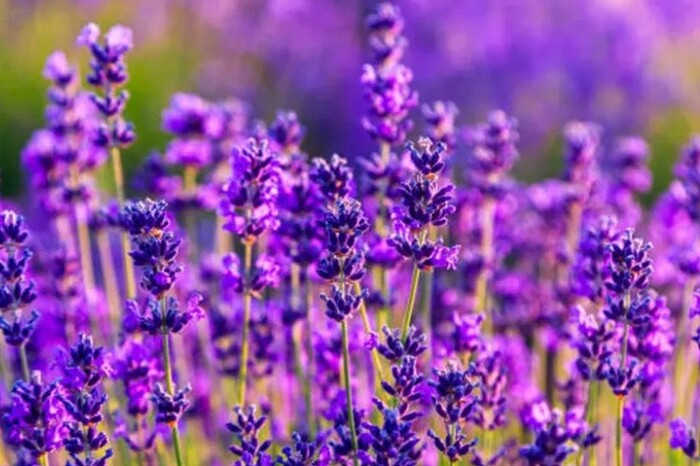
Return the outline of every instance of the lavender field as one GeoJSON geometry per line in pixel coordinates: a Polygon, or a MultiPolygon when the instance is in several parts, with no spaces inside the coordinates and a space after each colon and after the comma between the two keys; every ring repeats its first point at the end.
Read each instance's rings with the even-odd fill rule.
{"type": "Polygon", "coordinates": [[[15,24],[17,41],[33,30],[38,47],[45,30],[70,34],[32,69],[31,52],[0,46],[0,64],[7,64],[5,87],[0,87],[0,275],[0,466],[217,466],[608,465],[623,466],[700,464],[700,141],[699,59],[687,50],[700,45],[700,5],[693,2],[598,0],[591,2],[540,1],[355,3],[309,0],[266,2],[139,3],[132,22],[86,23],[71,30],[76,15],[106,17],[100,1],[18,4],[0,0],[0,25],[15,24]],[[24,135],[35,101],[40,100],[44,119],[24,135]],[[140,37],[151,51],[161,49],[163,57],[139,56],[140,37]]]}

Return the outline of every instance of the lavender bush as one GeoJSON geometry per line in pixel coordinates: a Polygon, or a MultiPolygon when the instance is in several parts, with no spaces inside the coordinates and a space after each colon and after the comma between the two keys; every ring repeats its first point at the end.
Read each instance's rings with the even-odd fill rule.
{"type": "Polygon", "coordinates": [[[562,175],[527,185],[510,174],[519,160],[520,122],[502,110],[489,111],[483,123],[460,121],[457,105],[448,101],[423,102],[413,88],[414,74],[429,80],[428,68],[403,64],[412,52],[403,33],[410,25],[399,6],[383,2],[367,19],[368,64],[356,71],[366,108],[355,116],[375,150],[357,159],[305,151],[306,128],[294,110],[280,110],[272,122],[261,121],[241,100],[210,101],[194,94],[176,93],[162,114],[162,129],[173,137],[161,153],[146,155],[134,180],[123,177],[122,156],[139,134],[125,118],[128,54],[135,45],[129,28],[116,25],[103,34],[91,23],[77,37],[92,57],[85,91],[77,67],[60,51],[50,54],[43,74],[49,81],[46,126],[33,134],[21,156],[32,188],[30,203],[19,205],[0,199],[0,393],[0,464],[92,466],[120,465],[378,465],[631,465],[692,464],[698,461],[697,412],[700,371],[700,135],[691,140],[678,161],[673,182],[649,209],[637,199],[650,188],[649,147],[640,137],[622,136],[608,148],[601,125],[580,121],[565,123],[562,175]],[[115,192],[100,186],[106,174],[114,177],[115,192]]]}

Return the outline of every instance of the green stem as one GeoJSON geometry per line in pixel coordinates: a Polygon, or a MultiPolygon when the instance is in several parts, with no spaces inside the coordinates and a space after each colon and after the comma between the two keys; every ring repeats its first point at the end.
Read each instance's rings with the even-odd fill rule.
{"type": "Polygon", "coordinates": [[[96,237],[98,248],[100,266],[102,273],[107,298],[110,320],[112,327],[111,335],[113,340],[112,343],[116,344],[116,340],[119,332],[120,324],[120,313],[121,307],[116,276],[114,272],[113,263],[108,236],[106,230],[101,230],[97,232],[96,237]]]}
{"type": "Polygon", "coordinates": [[[26,343],[23,343],[18,347],[20,359],[22,372],[23,377],[26,382],[29,382],[30,378],[30,372],[26,350],[26,343]]]}
{"type": "MultiPolygon", "coordinates": [[[[174,386],[172,374],[170,350],[169,335],[167,331],[164,328],[162,332],[163,354],[163,358],[165,374],[166,389],[169,395],[174,395],[174,386]]],[[[178,466],[183,466],[184,462],[182,457],[178,426],[175,421],[171,426],[171,432],[176,461],[178,466]]],[[[163,312],[165,312],[166,298],[164,297],[161,301],[163,308],[163,312]]]]}
{"type": "MultiPolygon", "coordinates": [[[[248,289],[244,290],[244,315],[242,341],[241,356],[239,367],[238,384],[238,403],[242,408],[245,404],[246,396],[247,372],[247,368],[249,355],[249,337],[250,317],[252,297],[248,289]]],[[[252,265],[252,244],[248,242],[244,242],[244,275],[247,285],[252,265]]]]}
{"type": "Polygon", "coordinates": [[[488,290],[489,268],[491,265],[493,254],[494,221],[496,204],[494,199],[486,196],[481,212],[481,243],[480,247],[481,253],[484,263],[484,265],[477,278],[475,296],[475,301],[476,311],[481,313],[486,312],[488,304],[488,290]]]}
{"type": "MultiPolygon", "coordinates": [[[[378,382],[384,380],[380,357],[376,348],[371,350],[371,357],[375,374],[375,387],[378,382]]],[[[372,327],[369,319],[365,302],[363,298],[359,305],[359,309],[365,333],[369,336],[372,331],[372,327]]],[[[358,281],[354,285],[355,292],[359,295],[361,292],[361,286],[358,281]]]]}
{"type": "MultiPolygon", "coordinates": [[[[584,413],[584,417],[588,423],[589,427],[593,427],[595,423],[595,414],[594,409],[596,402],[596,398],[598,383],[596,380],[590,380],[588,387],[588,394],[584,413]]],[[[592,464],[594,457],[594,446],[592,446],[587,449],[580,449],[577,456],[577,465],[581,465],[585,456],[584,453],[589,450],[592,454],[589,460],[589,465],[592,464]]]]}
{"type": "Polygon", "coordinates": [[[358,443],[354,417],[350,377],[350,370],[348,334],[347,323],[345,319],[341,323],[343,354],[343,366],[344,382],[346,394],[347,411],[349,427],[351,431],[352,444],[353,448],[353,462],[355,466],[359,465],[357,454],[358,450],[358,443]]]}
{"type": "MultiPolygon", "coordinates": [[[[616,460],[617,466],[623,466],[622,434],[622,420],[624,405],[624,396],[618,396],[617,409],[616,438],[616,460]]],[[[623,312],[625,317],[624,320],[622,345],[621,362],[620,369],[624,370],[627,360],[627,345],[629,329],[629,325],[627,319],[627,311],[630,306],[631,295],[627,291],[623,299],[623,312]]]]}
{"type": "MultiPolygon", "coordinates": [[[[130,245],[128,233],[122,230],[121,237],[122,258],[124,270],[127,300],[136,298],[136,291],[135,276],[132,262],[129,255],[130,245]]],[[[121,208],[125,202],[124,185],[124,178],[120,151],[118,147],[112,147],[110,150],[114,177],[117,200],[121,208]]]]}
{"type": "MultiPolygon", "coordinates": [[[[196,212],[191,209],[186,209],[184,213],[184,219],[185,227],[189,241],[187,247],[188,251],[188,255],[191,261],[196,262],[198,255],[197,228],[197,224],[195,216],[196,212]]],[[[183,187],[186,194],[191,194],[195,192],[197,188],[197,169],[192,166],[185,166],[183,174],[183,187]]]]}
{"type": "Polygon", "coordinates": [[[305,299],[306,312],[307,334],[305,339],[306,343],[307,370],[305,382],[305,392],[307,411],[307,421],[310,437],[314,439],[316,432],[316,423],[314,417],[312,398],[312,388],[311,384],[314,377],[314,360],[312,326],[312,318],[311,313],[313,301],[313,293],[310,281],[307,278],[306,283],[306,301],[305,299]]]}
{"type": "Polygon", "coordinates": [[[411,323],[413,311],[415,303],[416,297],[420,276],[420,270],[417,265],[414,265],[413,270],[411,282],[411,286],[408,299],[406,308],[404,314],[404,319],[402,329],[402,340],[406,340],[411,323]]]}

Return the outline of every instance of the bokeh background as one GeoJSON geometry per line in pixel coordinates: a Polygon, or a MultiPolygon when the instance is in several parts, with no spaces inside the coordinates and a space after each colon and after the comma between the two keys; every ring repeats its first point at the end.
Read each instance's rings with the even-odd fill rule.
{"type": "MultiPolygon", "coordinates": [[[[92,20],[105,28],[117,22],[134,28],[136,48],[128,57],[131,79],[127,118],[135,123],[139,141],[125,153],[127,172],[132,172],[149,151],[163,148],[168,138],[160,129],[160,114],[174,91],[195,92],[213,100],[234,96],[248,101],[257,117],[270,121],[277,108],[295,109],[308,129],[305,148],[315,156],[338,152],[352,159],[371,150],[372,144],[358,124],[364,107],[359,79],[362,64],[369,58],[363,19],[376,2],[341,0],[0,0],[0,195],[20,198],[26,186],[19,156],[32,131],[42,126],[47,84],[41,75],[45,57],[55,49],[63,49],[85,71],[88,53],[74,46],[75,37],[85,23],[92,20]]],[[[501,107],[519,118],[524,156],[515,171],[526,180],[555,175],[560,169],[561,127],[570,119],[594,120],[605,126],[604,141],[609,148],[616,137],[639,133],[651,143],[656,193],[667,184],[676,155],[694,129],[700,131],[700,0],[398,0],[406,19],[406,35],[410,42],[405,61],[415,72],[415,86],[422,100],[451,99],[460,107],[459,124],[470,124],[482,119],[489,108],[501,107]]]]}

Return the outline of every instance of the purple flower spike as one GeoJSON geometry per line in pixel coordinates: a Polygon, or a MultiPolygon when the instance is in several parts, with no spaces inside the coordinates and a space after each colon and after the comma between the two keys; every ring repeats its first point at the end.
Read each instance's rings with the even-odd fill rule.
{"type": "Polygon", "coordinates": [[[103,379],[112,372],[105,360],[102,348],[95,346],[92,338],[85,334],[80,334],[78,340],[70,349],[67,355],[63,354],[58,362],[63,374],[61,381],[64,390],[58,396],[71,420],[65,424],[69,434],[64,440],[64,446],[70,455],[74,464],[104,464],[113,454],[108,445],[107,435],[99,429],[103,416],[102,409],[107,400],[107,396],[102,386],[103,379]]]}
{"type": "Polygon", "coordinates": [[[692,459],[695,459],[697,454],[697,443],[695,439],[695,429],[687,425],[685,421],[681,419],[675,419],[670,422],[669,427],[671,432],[670,437],[670,447],[673,449],[681,449],[686,456],[692,459]]]}
{"type": "Polygon", "coordinates": [[[6,441],[16,448],[22,447],[27,450],[34,462],[39,458],[61,447],[66,431],[64,424],[64,412],[58,399],[58,383],[45,384],[42,380],[41,373],[33,372],[29,382],[21,381],[16,382],[11,391],[11,404],[3,407],[2,414],[2,426],[6,441]]]}
{"type": "Polygon", "coordinates": [[[100,44],[100,28],[96,25],[91,23],[83,28],[77,40],[77,44],[89,48],[92,58],[90,64],[91,71],[87,77],[88,83],[104,92],[103,94],[93,93],[91,99],[94,106],[102,115],[104,120],[96,130],[92,138],[94,143],[101,147],[126,147],[132,143],[135,138],[133,126],[124,120],[122,116],[129,96],[128,92],[121,88],[129,78],[124,57],[133,47],[132,33],[130,29],[120,25],[113,26],[104,36],[103,44],[100,44]]]}
{"type": "Polygon", "coordinates": [[[168,425],[172,427],[177,424],[179,420],[187,410],[190,404],[186,396],[191,389],[189,385],[176,390],[173,395],[169,394],[160,383],[156,383],[152,394],[151,399],[156,409],[156,422],[168,425]]]}
{"type": "Polygon", "coordinates": [[[227,428],[234,436],[236,443],[229,448],[232,453],[240,459],[235,464],[236,466],[251,465],[265,465],[272,464],[271,457],[265,452],[271,447],[272,443],[270,440],[260,441],[259,436],[260,431],[267,419],[266,416],[256,417],[256,410],[255,406],[250,406],[245,410],[237,405],[234,409],[234,420],[226,425],[227,428]]]}
{"type": "Polygon", "coordinates": [[[456,144],[455,124],[455,120],[459,112],[457,107],[453,102],[436,101],[432,105],[424,104],[421,108],[426,122],[429,126],[428,134],[431,139],[445,144],[449,150],[453,150],[456,144]]]}
{"type": "Polygon", "coordinates": [[[471,148],[471,153],[468,162],[468,172],[470,180],[479,190],[491,196],[495,196],[501,193],[504,175],[512,168],[520,155],[515,145],[519,138],[517,130],[517,121],[499,109],[489,113],[486,123],[471,129],[465,135],[466,142],[471,148]]]}
{"type": "Polygon", "coordinates": [[[268,129],[269,138],[276,144],[280,151],[286,154],[294,154],[298,152],[305,133],[305,129],[301,124],[296,113],[291,111],[278,111],[275,119],[268,129]]]}
{"type": "Polygon", "coordinates": [[[167,293],[173,286],[177,276],[183,268],[176,262],[180,242],[171,231],[167,231],[169,223],[165,216],[167,205],[164,201],[157,202],[147,199],[139,202],[128,202],[123,208],[119,216],[119,223],[131,236],[132,249],[129,254],[133,260],[135,266],[140,267],[143,272],[141,283],[142,288],[146,290],[154,297],[159,299],[167,293]]]}
{"type": "Polygon", "coordinates": [[[12,346],[18,347],[23,345],[29,340],[37,326],[39,318],[39,313],[33,309],[28,317],[22,313],[36,300],[35,283],[26,277],[32,252],[25,244],[28,237],[28,233],[24,226],[24,218],[13,211],[5,210],[0,212],[0,314],[0,327],[7,343],[12,346]]]}
{"type": "Polygon", "coordinates": [[[312,166],[309,174],[310,178],[318,187],[320,192],[326,199],[331,200],[349,195],[353,188],[353,171],[349,166],[347,160],[335,153],[329,162],[324,159],[316,158],[312,160],[312,166]]]}
{"type": "Polygon", "coordinates": [[[228,219],[225,228],[239,236],[246,242],[255,242],[262,233],[269,230],[275,231],[279,226],[278,212],[276,204],[279,193],[280,176],[279,171],[279,162],[277,156],[269,151],[267,141],[258,141],[252,138],[245,146],[236,148],[232,156],[232,175],[228,182],[223,186],[223,198],[220,204],[220,214],[228,219]]]}

